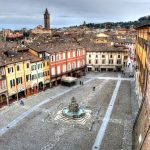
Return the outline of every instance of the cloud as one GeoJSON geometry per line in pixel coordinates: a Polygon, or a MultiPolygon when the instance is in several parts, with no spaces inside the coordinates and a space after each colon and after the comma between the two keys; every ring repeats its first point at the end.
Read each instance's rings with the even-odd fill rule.
{"type": "Polygon", "coordinates": [[[30,27],[34,27],[38,25],[39,24],[43,24],[43,14],[45,10],[47,7],[51,15],[51,26],[54,27],[59,27],[79,24],[83,23],[84,19],[87,22],[95,22],[97,23],[111,21],[124,21],[135,20],[139,18],[140,17],[150,14],[150,10],[149,8],[150,4],[150,0],[131,0],[133,1],[127,0],[74,0],[76,1],[70,0],[0,0],[0,29],[3,28],[8,27],[10,26],[14,28],[19,27],[26,27],[24,26],[30,27]]]}

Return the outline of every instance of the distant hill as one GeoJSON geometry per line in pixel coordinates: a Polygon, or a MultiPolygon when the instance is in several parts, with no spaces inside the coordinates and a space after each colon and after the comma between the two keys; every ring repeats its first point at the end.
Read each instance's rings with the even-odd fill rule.
{"type": "Polygon", "coordinates": [[[111,28],[115,28],[118,27],[125,28],[136,27],[146,23],[150,23],[150,14],[149,16],[145,16],[140,18],[136,21],[121,22],[115,22],[117,23],[111,22],[100,23],[96,24],[94,23],[90,23],[86,24],[84,21],[83,25],[80,26],[85,26],[91,28],[109,28],[107,29],[111,28]]]}

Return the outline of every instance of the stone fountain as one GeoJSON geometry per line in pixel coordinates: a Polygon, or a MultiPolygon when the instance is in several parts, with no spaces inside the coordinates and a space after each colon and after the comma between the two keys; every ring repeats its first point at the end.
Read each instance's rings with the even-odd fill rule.
{"type": "Polygon", "coordinates": [[[65,117],[73,119],[84,117],[86,113],[84,109],[85,108],[79,107],[79,106],[75,98],[76,97],[72,97],[71,102],[68,107],[64,108],[62,111],[62,113],[65,117]]]}

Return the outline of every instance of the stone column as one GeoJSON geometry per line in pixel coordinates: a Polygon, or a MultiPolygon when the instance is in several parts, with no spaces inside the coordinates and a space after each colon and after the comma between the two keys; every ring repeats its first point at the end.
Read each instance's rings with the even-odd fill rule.
{"type": "Polygon", "coordinates": [[[55,82],[55,86],[57,86],[57,79],[55,82]]]}
{"type": "Polygon", "coordinates": [[[52,88],[52,83],[50,81],[49,85],[50,83],[50,88],[52,88]]]}
{"type": "Polygon", "coordinates": [[[7,101],[7,105],[9,106],[9,101],[8,94],[6,97],[7,101]]]}

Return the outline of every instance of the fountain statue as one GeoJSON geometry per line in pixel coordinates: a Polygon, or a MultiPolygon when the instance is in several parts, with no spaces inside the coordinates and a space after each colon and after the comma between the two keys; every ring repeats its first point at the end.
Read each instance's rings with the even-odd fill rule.
{"type": "Polygon", "coordinates": [[[81,106],[80,108],[76,100],[75,101],[75,97],[72,97],[71,102],[68,107],[63,109],[62,114],[67,117],[70,118],[74,118],[72,119],[79,118],[85,116],[85,111],[81,106]]]}

